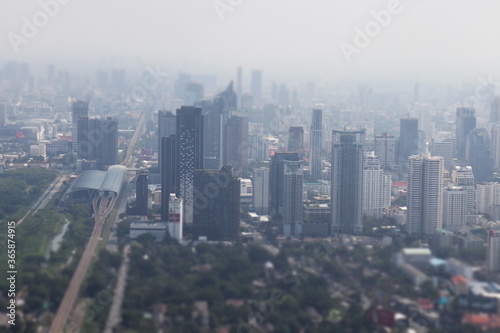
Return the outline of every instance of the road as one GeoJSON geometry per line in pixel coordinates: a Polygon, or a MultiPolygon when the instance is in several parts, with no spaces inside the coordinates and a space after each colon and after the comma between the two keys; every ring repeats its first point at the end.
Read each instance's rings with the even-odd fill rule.
{"type": "Polygon", "coordinates": [[[126,166],[129,168],[133,167],[133,165],[131,165],[133,161],[133,151],[135,147],[137,141],[142,131],[144,123],[144,117],[142,113],[141,115],[138,124],[131,140],[128,146],[127,152],[125,157],[122,163],[121,164],[126,166]]]}
{"type": "Polygon", "coordinates": [[[16,225],[20,225],[25,219],[28,215],[37,213],[39,209],[44,209],[47,204],[50,200],[54,194],[58,192],[63,184],[63,183],[66,178],[66,174],[60,174],[45,190],[42,194],[29,208],[25,215],[18,221],[16,225]]]}
{"type": "MultiPolygon", "coordinates": [[[[93,200],[92,204],[94,208],[95,222],[94,228],[92,234],[75,271],[54,319],[49,332],[52,333],[62,333],[69,315],[70,314],[77,297],[81,286],[84,280],[93,255],[100,238],[105,219],[113,207],[117,197],[104,197],[100,198],[98,197],[93,200]]],[[[67,327],[67,332],[74,332],[71,328],[67,327]]]]}

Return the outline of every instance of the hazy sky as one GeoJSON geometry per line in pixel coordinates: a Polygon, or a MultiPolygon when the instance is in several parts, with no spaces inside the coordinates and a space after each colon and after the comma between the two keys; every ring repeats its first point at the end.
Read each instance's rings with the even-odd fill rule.
{"type": "Polygon", "coordinates": [[[495,73],[500,66],[500,2],[493,0],[476,1],[468,0],[399,0],[399,13],[393,14],[389,24],[378,33],[367,47],[359,49],[360,54],[353,54],[351,63],[347,62],[339,46],[343,42],[354,45],[355,27],[363,29],[367,23],[374,20],[370,12],[387,9],[392,0],[219,0],[104,0],[64,0],[67,4],[61,4],[57,14],[31,38],[26,38],[27,43],[19,45],[19,52],[15,53],[8,36],[12,32],[22,37],[23,16],[32,22],[35,14],[41,11],[39,1],[1,0],[0,19],[2,23],[0,45],[0,60],[25,60],[45,63],[71,60],[74,65],[89,63],[112,66],[122,64],[132,64],[140,58],[143,63],[166,62],[175,70],[234,73],[236,66],[241,65],[246,69],[258,68],[278,79],[289,79],[295,76],[317,78],[332,76],[399,75],[413,75],[417,78],[465,73],[474,76],[495,73]],[[229,4],[233,10],[224,12],[222,21],[214,7],[214,3],[229,4]]]}

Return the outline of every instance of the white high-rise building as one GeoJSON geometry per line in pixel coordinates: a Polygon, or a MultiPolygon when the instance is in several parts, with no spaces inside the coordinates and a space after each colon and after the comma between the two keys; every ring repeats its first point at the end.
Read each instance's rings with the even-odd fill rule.
{"type": "Polygon", "coordinates": [[[466,225],[467,209],[466,205],[467,201],[467,191],[461,187],[453,186],[445,189],[443,196],[443,228],[449,231],[455,232],[463,229],[466,225]]]}
{"type": "Polygon", "coordinates": [[[487,264],[489,271],[493,273],[500,272],[500,230],[489,230],[488,235],[487,259],[487,264]]]}
{"type": "Polygon", "coordinates": [[[492,206],[500,205],[500,183],[489,182],[491,183],[478,183],[476,191],[476,209],[478,213],[485,214],[490,214],[492,210],[492,206]]]}
{"type": "Polygon", "coordinates": [[[495,170],[500,170],[500,124],[496,123],[493,127],[491,131],[491,152],[493,161],[493,165],[495,170]]]}
{"type": "Polygon", "coordinates": [[[285,161],[284,164],[283,209],[283,216],[284,236],[293,236],[298,237],[302,235],[303,215],[303,202],[302,198],[303,192],[303,172],[301,166],[302,161],[285,161]]]}
{"type": "Polygon", "coordinates": [[[363,216],[368,216],[378,218],[380,218],[384,212],[391,204],[391,176],[385,175],[380,165],[380,161],[373,151],[370,151],[365,154],[364,164],[363,179],[363,216]]]}
{"type": "Polygon", "coordinates": [[[183,233],[183,201],[181,198],[177,198],[175,194],[171,192],[169,200],[169,219],[167,223],[167,230],[171,238],[173,238],[179,241],[182,241],[183,233]]]}
{"type": "Polygon", "coordinates": [[[407,202],[408,208],[407,231],[411,234],[421,234],[432,235],[436,229],[441,229],[443,221],[443,195],[442,197],[444,163],[443,158],[438,156],[432,156],[428,153],[410,156],[408,162],[408,193],[407,202]]]}
{"type": "Polygon", "coordinates": [[[260,215],[269,215],[269,168],[258,168],[254,170],[253,181],[253,202],[256,213],[260,215]]]}
{"type": "Polygon", "coordinates": [[[459,167],[461,166],[457,166],[452,169],[451,179],[453,183],[457,186],[462,187],[467,193],[467,207],[466,209],[469,214],[475,212],[475,181],[473,171],[471,166],[459,167]]]}

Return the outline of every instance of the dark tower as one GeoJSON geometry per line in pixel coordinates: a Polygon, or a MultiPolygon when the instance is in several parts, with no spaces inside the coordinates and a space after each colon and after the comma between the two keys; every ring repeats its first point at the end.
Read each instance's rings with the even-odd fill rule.
{"type": "Polygon", "coordinates": [[[158,156],[159,166],[161,170],[162,157],[161,146],[161,141],[162,137],[165,137],[176,134],[176,116],[172,112],[168,111],[158,111],[158,156]]]}
{"type": "Polygon", "coordinates": [[[203,169],[203,132],[204,134],[202,109],[198,107],[182,106],[177,112],[177,120],[176,133],[178,150],[179,166],[179,196],[183,199],[184,215],[184,220],[187,225],[193,223],[193,184],[194,170],[203,169]]]}
{"type": "Polygon", "coordinates": [[[136,215],[145,216],[147,215],[148,201],[149,192],[148,187],[148,171],[144,170],[140,172],[140,173],[136,181],[136,194],[135,213],[136,215]]]}
{"type": "Polygon", "coordinates": [[[418,119],[414,118],[401,118],[400,121],[400,126],[399,149],[398,160],[400,165],[405,165],[407,161],[409,156],[413,155],[418,153],[418,144],[419,140],[418,125],[418,119]]]}
{"type": "Polygon", "coordinates": [[[322,110],[318,109],[314,109],[312,113],[312,118],[310,136],[310,168],[311,176],[316,178],[320,178],[322,169],[321,166],[321,148],[323,143],[322,140],[322,110]]]}
{"type": "Polygon", "coordinates": [[[466,159],[466,153],[467,137],[472,130],[476,127],[475,109],[473,108],[459,107],[461,108],[457,108],[456,129],[457,155],[458,159],[466,159]]]}
{"type": "Polygon", "coordinates": [[[297,153],[293,152],[277,152],[272,158],[270,168],[269,182],[270,210],[271,218],[278,220],[280,220],[283,218],[284,196],[283,190],[284,192],[285,165],[285,161],[295,162],[299,161],[299,157],[297,153]]]}
{"type": "Polygon", "coordinates": [[[162,221],[168,221],[169,213],[169,198],[171,193],[175,193],[179,197],[179,182],[180,178],[179,173],[179,148],[177,142],[176,135],[172,135],[167,137],[163,137],[161,143],[161,151],[163,160],[161,164],[161,213],[162,221]]]}
{"type": "Polygon", "coordinates": [[[224,241],[233,241],[238,239],[239,235],[239,226],[240,212],[239,208],[240,200],[240,180],[232,176],[232,171],[230,166],[224,166],[219,170],[196,170],[194,174],[194,207],[193,212],[195,236],[206,236],[209,240],[224,241]]]}

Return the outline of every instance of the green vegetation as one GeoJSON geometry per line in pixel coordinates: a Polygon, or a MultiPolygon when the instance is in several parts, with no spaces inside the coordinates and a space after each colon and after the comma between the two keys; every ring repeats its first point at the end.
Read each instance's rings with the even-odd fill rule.
{"type": "Polygon", "coordinates": [[[21,169],[7,170],[4,175],[0,175],[0,221],[4,222],[12,220],[17,221],[26,211],[28,206],[36,200],[42,194],[45,189],[56,177],[56,172],[52,170],[43,169],[21,169]]]}
{"type": "Polygon", "coordinates": [[[194,248],[181,246],[171,240],[161,244],[155,244],[151,238],[145,235],[132,244],[130,259],[130,274],[124,301],[121,331],[140,332],[155,332],[154,313],[164,306],[165,326],[172,332],[200,332],[206,324],[207,332],[214,332],[219,328],[228,328],[230,332],[247,331],[246,325],[253,316],[260,325],[272,324],[277,332],[297,332],[303,329],[308,332],[327,332],[352,330],[362,333],[365,327],[363,313],[354,305],[350,308],[344,309],[337,298],[331,296],[330,291],[334,289],[328,279],[349,283],[345,270],[319,244],[286,243],[275,257],[258,243],[227,245],[201,243],[194,248]],[[204,321],[201,315],[193,317],[197,310],[197,301],[206,301],[208,306],[208,321],[204,321]],[[323,254],[320,259],[315,259],[319,252],[323,254]],[[346,317],[355,312],[356,316],[346,317]],[[271,263],[273,268],[266,268],[271,263]]]}

